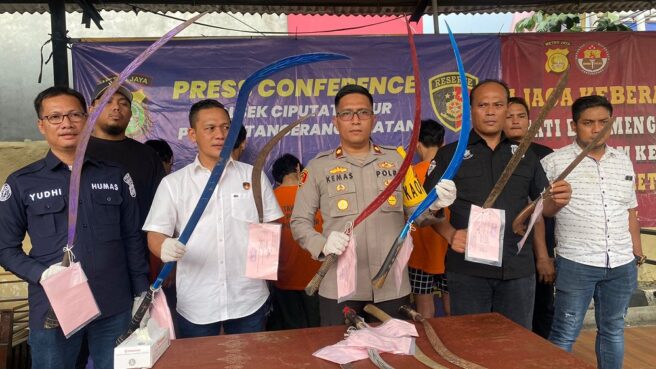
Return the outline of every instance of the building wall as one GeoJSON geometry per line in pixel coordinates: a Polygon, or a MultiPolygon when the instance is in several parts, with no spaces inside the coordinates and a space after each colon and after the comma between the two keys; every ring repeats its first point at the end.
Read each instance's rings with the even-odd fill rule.
{"type": "MultiPolygon", "coordinates": [[[[37,93],[53,84],[52,63],[43,66],[43,79],[41,84],[37,83],[41,61],[40,52],[41,45],[50,38],[50,14],[6,14],[0,14],[0,54],[0,141],[12,141],[37,140],[42,138],[35,125],[36,117],[32,102],[37,93]]],[[[69,38],[78,38],[157,37],[161,36],[180,22],[157,15],[143,12],[104,12],[100,15],[105,19],[100,23],[104,29],[100,31],[94,24],[88,29],[81,24],[82,17],[81,13],[69,13],[66,20],[69,38]]],[[[206,14],[200,21],[206,23],[232,29],[287,32],[287,17],[283,15],[217,14],[206,14]]],[[[229,31],[197,25],[193,25],[181,32],[180,37],[258,36],[258,33],[248,33],[229,31]]],[[[47,44],[43,49],[44,61],[51,53],[51,44],[47,44]]],[[[186,19],[194,15],[190,13],[170,13],[176,17],[186,19]]]]}

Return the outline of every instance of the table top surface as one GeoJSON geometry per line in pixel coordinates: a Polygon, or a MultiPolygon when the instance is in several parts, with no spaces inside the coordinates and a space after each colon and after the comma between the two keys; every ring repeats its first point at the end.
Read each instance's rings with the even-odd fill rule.
{"type": "MultiPolygon", "coordinates": [[[[315,328],[174,340],[153,368],[158,369],[188,368],[199,369],[220,368],[235,369],[318,368],[339,368],[337,364],[314,357],[312,353],[323,347],[333,344],[344,338],[345,326],[315,328]]],[[[483,314],[429,319],[430,323],[446,347],[458,356],[490,369],[532,369],[566,368],[571,369],[593,369],[594,367],[498,314],[483,314]]],[[[419,334],[417,345],[430,358],[449,368],[458,368],[440,357],[428,342],[423,326],[415,322],[419,334]]],[[[395,368],[419,368],[426,367],[410,356],[381,353],[382,358],[395,368]]],[[[351,364],[354,369],[376,368],[369,360],[362,360],[351,364]]]]}

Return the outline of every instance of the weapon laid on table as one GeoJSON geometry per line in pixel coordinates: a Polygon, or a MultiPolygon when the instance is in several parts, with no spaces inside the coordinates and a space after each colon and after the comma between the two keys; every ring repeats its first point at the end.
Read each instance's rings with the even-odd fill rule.
{"type": "MultiPolygon", "coordinates": [[[[420,362],[430,368],[437,369],[446,369],[448,368],[436,362],[427,356],[415,343],[415,350],[414,357],[420,362]]],[[[383,323],[393,318],[373,304],[368,304],[364,307],[364,311],[373,316],[379,320],[383,323]]]]}
{"type": "Polygon", "coordinates": [[[492,207],[494,203],[503,190],[519,163],[528,149],[538,131],[542,126],[547,115],[560,98],[567,84],[569,73],[569,67],[561,76],[555,88],[540,112],[536,121],[532,123],[527,133],[522,139],[519,146],[504,169],[484,203],[482,208],[488,208],[492,207]]]}
{"type": "MultiPolygon", "coordinates": [[[[154,53],[177,34],[207,13],[203,12],[178,25],[152,44],[131,62],[112,82],[107,88],[100,99],[97,108],[91,113],[81,134],[78,145],[76,148],[74,160],[71,171],[69,187],[68,224],[67,244],[64,250],[64,257],[61,265],[67,267],[73,262],[72,248],[73,248],[76,234],[78,202],[81,173],[85,154],[89,139],[94,128],[96,121],[111,98],[125,80],[142,64],[154,53]]],[[[51,307],[47,312],[44,328],[55,328],[59,327],[59,323],[51,307]]]]}
{"type": "MultiPolygon", "coordinates": [[[[322,61],[348,59],[348,57],[340,54],[330,53],[309,53],[289,57],[281,59],[260,69],[249,76],[245,81],[239,91],[233,119],[218,160],[188,221],[178,239],[181,243],[186,244],[205,210],[226,166],[240,130],[242,126],[249,95],[253,87],[269,76],[282,70],[301,65],[322,61]]],[[[130,323],[128,331],[117,339],[117,346],[139,327],[141,321],[150,304],[150,300],[144,299],[130,323]]],[[[173,268],[173,262],[167,262],[163,267],[147,294],[146,298],[151,297],[159,288],[173,268]]]]}
{"type": "MultiPolygon", "coordinates": [[[[344,315],[348,322],[352,323],[356,329],[361,329],[370,327],[365,322],[363,318],[357,315],[356,311],[346,306],[343,310],[344,315]]],[[[375,366],[381,369],[395,369],[384,361],[377,350],[372,348],[366,348],[370,359],[375,366]]]]}
{"type": "Polygon", "coordinates": [[[440,356],[449,362],[463,369],[485,369],[487,368],[475,363],[471,362],[456,355],[447,348],[446,347],[436,333],[428,321],[420,314],[407,305],[404,305],[398,310],[413,320],[422,323],[428,339],[431,345],[440,356]]]}
{"type": "MultiPolygon", "coordinates": [[[[401,249],[405,240],[411,229],[413,222],[437,200],[437,192],[434,187],[427,195],[427,196],[417,207],[413,213],[408,219],[400,234],[398,235],[388,253],[383,264],[372,280],[372,284],[377,288],[381,288],[384,284],[385,280],[401,249]]],[[[471,126],[469,95],[466,93],[462,93],[462,118],[461,131],[455,152],[450,162],[441,179],[452,179],[457,172],[462,162],[468,143],[471,126]]],[[[460,83],[462,91],[468,91],[466,76],[458,47],[452,32],[447,23],[447,28],[452,48],[454,52],[457,66],[460,78],[460,83]]]]}
{"type": "MultiPolygon", "coordinates": [[[[351,231],[371,214],[392,195],[403,179],[412,161],[418,139],[421,122],[421,91],[418,56],[412,32],[406,19],[406,23],[411,53],[415,83],[415,112],[412,133],[406,157],[403,160],[398,172],[384,190],[374,198],[371,202],[353,222],[352,226],[348,227],[351,231]]],[[[334,254],[328,254],[315,275],[308,284],[305,289],[306,294],[311,296],[315,294],[328,271],[337,261],[338,257],[334,254]]],[[[349,238],[355,233],[350,233],[349,238]]]]}
{"type": "Polygon", "coordinates": [[[288,133],[295,127],[309,118],[316,115],[312,114],[300,118],[278,132],[262,149],[258,155],[254,163],[252,173],[253,194],[260,224],[264,222],[263,215],[263,203],[261,189],[261,173],[268,155],[275,145],[288,133]]]}
{"type": "MultiPolygon", "coordinates": [[[[560,174],[556,177],[552,183],[565,179],[587,155],[591,150],[595,148],[604,137],[611,130],[613,125],[610,120],[596,136],[560,174]]],[[[550,196],[551,184],[550,184],[541,195],[525,207],[515,218],[512,223],[512,228],[515,233],[523,236],[525,233],[524,225],[526,221],[532,214],[539,200],[548,198],[550,196]]]]}

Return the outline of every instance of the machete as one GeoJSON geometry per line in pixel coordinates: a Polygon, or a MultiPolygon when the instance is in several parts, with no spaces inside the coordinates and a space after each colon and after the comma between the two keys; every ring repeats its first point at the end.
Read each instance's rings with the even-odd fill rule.
{"type": "MultiPolygon", "coordinates": [[[[596,136],[577,156],[552,182],[552,183],[560,181],[565,179],[587,155],[592,149],[594,149],[612,128],[613,124],[610,120],[596,136]]],[[[551,183],[543,192],[541,195],[525,207],[515,218],[512,223],[512,228],[515,233],[523,236],[525,233],[525,229],[524,224],[533,212],[539,200],[548,198],[550,195],[551,183]]]]}
{"type": "Polygon", "coordinates": [[[403,305],[399,310],[399,311],[415,321],[422,323],[428,339],[435,351],[443,358],[449,362],[463,369],[486,369],[485,367],[469,361],[456,355],[447,348],[446,347],[438,336],[429,322],[420,314],[407,305],[403,305]]]}
{"type": "MultiPolygon", "coordinates": [[[[430,368],[437,369],[446,369],[448,368],[436,362],[427,356],[415,343],[415,350],[414,357],[420,362],[430,368]]],[[[377,319],[384,323],[393,318],[379,308],[372,304],[368,304],[364,307],[364,311],[373,316],[377,319]]]]}

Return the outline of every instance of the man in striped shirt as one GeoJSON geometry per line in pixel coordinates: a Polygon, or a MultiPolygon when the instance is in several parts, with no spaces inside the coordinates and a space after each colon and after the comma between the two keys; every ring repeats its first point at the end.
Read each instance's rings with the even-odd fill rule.
{"type": "MultiPolygon", "coordinates": [[[[638,205],[634,189],[635,174],[630,159],[622,152],[606,145],[610,132],[566,178],[573,188],[570,202],[556,216],[557,257],[556,261],[557,275],[554,319],[549,341],[570,352],[579,333],[590,301],[594,298],[597,329],[596,348],[598,367],[602,369],[621,368],[623,362],[624,340],[623,336],[624,318],[632,293],[637,284],[637,269],[635,258],[642,256],[642,251],[636,209],[638,205]]],[[[559,175],[565,168],[599,133],[606,124],[613,124],[611,104],[603,96],[586,96],[576,100],[572,106],[573,120],[570,127],[576,134],[575,142],[556,151],[543,159],[542,164],[550,181],[559,175]]]]}

